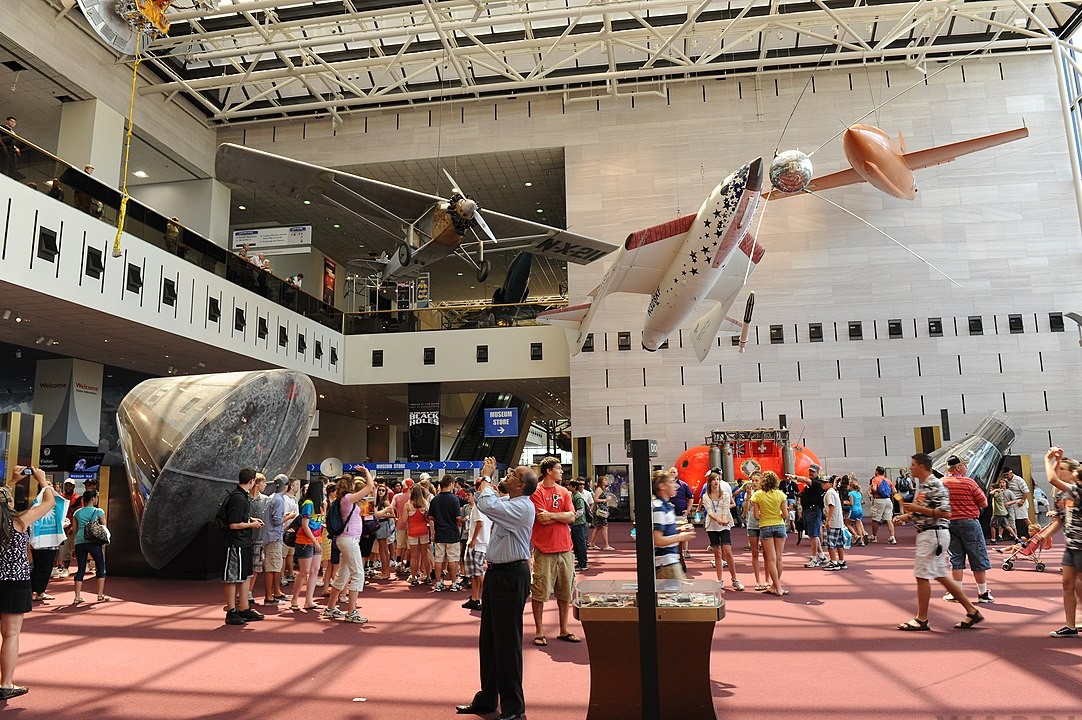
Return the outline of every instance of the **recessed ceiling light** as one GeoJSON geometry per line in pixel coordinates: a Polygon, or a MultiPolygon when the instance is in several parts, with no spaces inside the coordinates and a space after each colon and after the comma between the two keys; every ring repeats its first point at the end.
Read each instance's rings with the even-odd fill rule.
{"type": "Polygon", "coordinates": [[[459,276],[463,276],[463,274],[464,273],[460,272],[456,274],[459,276]]]}
{"type": "Polygon", "coordinates": [[[148,174],[144,171],[142,170],[138,170],[133,172],[133,176],[140,178],[147,178],[148,174]]]}
{"type": "Polygon", "coordinates": [[[310,205],[311,203],[311,201],[306,199],[303,202],[304,205],[310,205]]]}
{"type": "Polygon", "coordinates": [[[341,227],[341,225],[336,223],[336,224],[333,225],[333,228],[337,229],[341,227]]]}
{"type": "Polygon", "coordinates": [[[319,399],[325,399],[325,395],[323,394],[319,394],[319,399]]]}
{"type": "Polygon", "coordinates": [[[535,211],[540,214],[545,212],[544,211],[542,208],[539,208],[535,211]]]}
{"type": "Polygon", "coordinates": [[[242,211],[247,209],[248,208],[244,205],[238,205],[238,210],[240,210],[242,211]]]}
{"type": "Polygon", "coordinates": [[[104,339],[103,342],[108,343],[109,341],[108,339],[104,339]]]}
{"type": "Polygon", "coordinates": [[[530,182],[526,182],[524,183],[525,187],[532,187],[534,183],[530,182]]]}

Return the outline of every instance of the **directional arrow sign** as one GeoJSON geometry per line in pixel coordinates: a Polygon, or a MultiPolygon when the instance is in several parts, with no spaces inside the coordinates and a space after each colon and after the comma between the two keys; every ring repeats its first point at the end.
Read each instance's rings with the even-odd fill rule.
{"type": "Polygon", "coordinates": [[[517,436],[519,432],[518,423],[518,408],[486,408],[484,411],[485,437],[517,436]]]}

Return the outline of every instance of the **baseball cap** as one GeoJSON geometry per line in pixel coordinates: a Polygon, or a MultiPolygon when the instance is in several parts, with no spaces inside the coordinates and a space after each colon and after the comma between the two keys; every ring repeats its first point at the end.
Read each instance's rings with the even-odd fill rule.
{"type": "Polygon", "coordinates": [[[834,482],[835,479],[834,476],[825,475],[821,475],[816,479],[821,483],[829,483],[834,482]]]}
{"type": "Polygon", "coordinates": [[[816,472],[818,473],[821,469],[819,465],[814,463],[813,463],[809,465],[808,470],[810,472],[816,472]]]}
{"type": "Polygon", "coordinates": [[[75,486],[76,482],[73,480],[69,478],[70,479],[65,479],[63,484],[65,485],[69,485],[75,486]]]}
{"type": "Polygon", "coordinates": [[[957,455],[950,455],[946,461],[948,466],[954,466],[959,465],[964,463],[957,455]]]}
{"type": "Polygon", "coordinates": [[[431,478],[430,474],[426,472],[422,472],[419,477],[419,481],[429,480],[431,478]]]}

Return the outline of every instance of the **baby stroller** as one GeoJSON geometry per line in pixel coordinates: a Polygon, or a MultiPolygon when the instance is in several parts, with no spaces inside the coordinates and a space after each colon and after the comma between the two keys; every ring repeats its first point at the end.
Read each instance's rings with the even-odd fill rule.
{"type": "Polygon", "coordinates": [[[1013,569],[1016,561],[1033,561],[1037,572],[1043,572],[1047,567],[1041,559],[1043,551],[1050,550],[1053,544],[1051,535],[1042,538],[1033,533],[1033,537],[1004,549],[996,548],[998,552],[1009,553],[1001,565],[1004,570],[1009,571],[1013,569]]]}

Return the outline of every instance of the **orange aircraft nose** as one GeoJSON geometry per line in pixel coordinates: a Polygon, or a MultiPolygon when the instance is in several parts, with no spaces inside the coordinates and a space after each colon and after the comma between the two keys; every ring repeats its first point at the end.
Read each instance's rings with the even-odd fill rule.
{"type": "Polygon", "coordinates": [[[912,172],[905,163],[900,150],[890,137],[879,128],[857,124],[847,129],[843,136],[843,148],[851,167],[865,180],[874,187],[885,193],[901,199],[912,200],[915,194],[912,172]]]}

